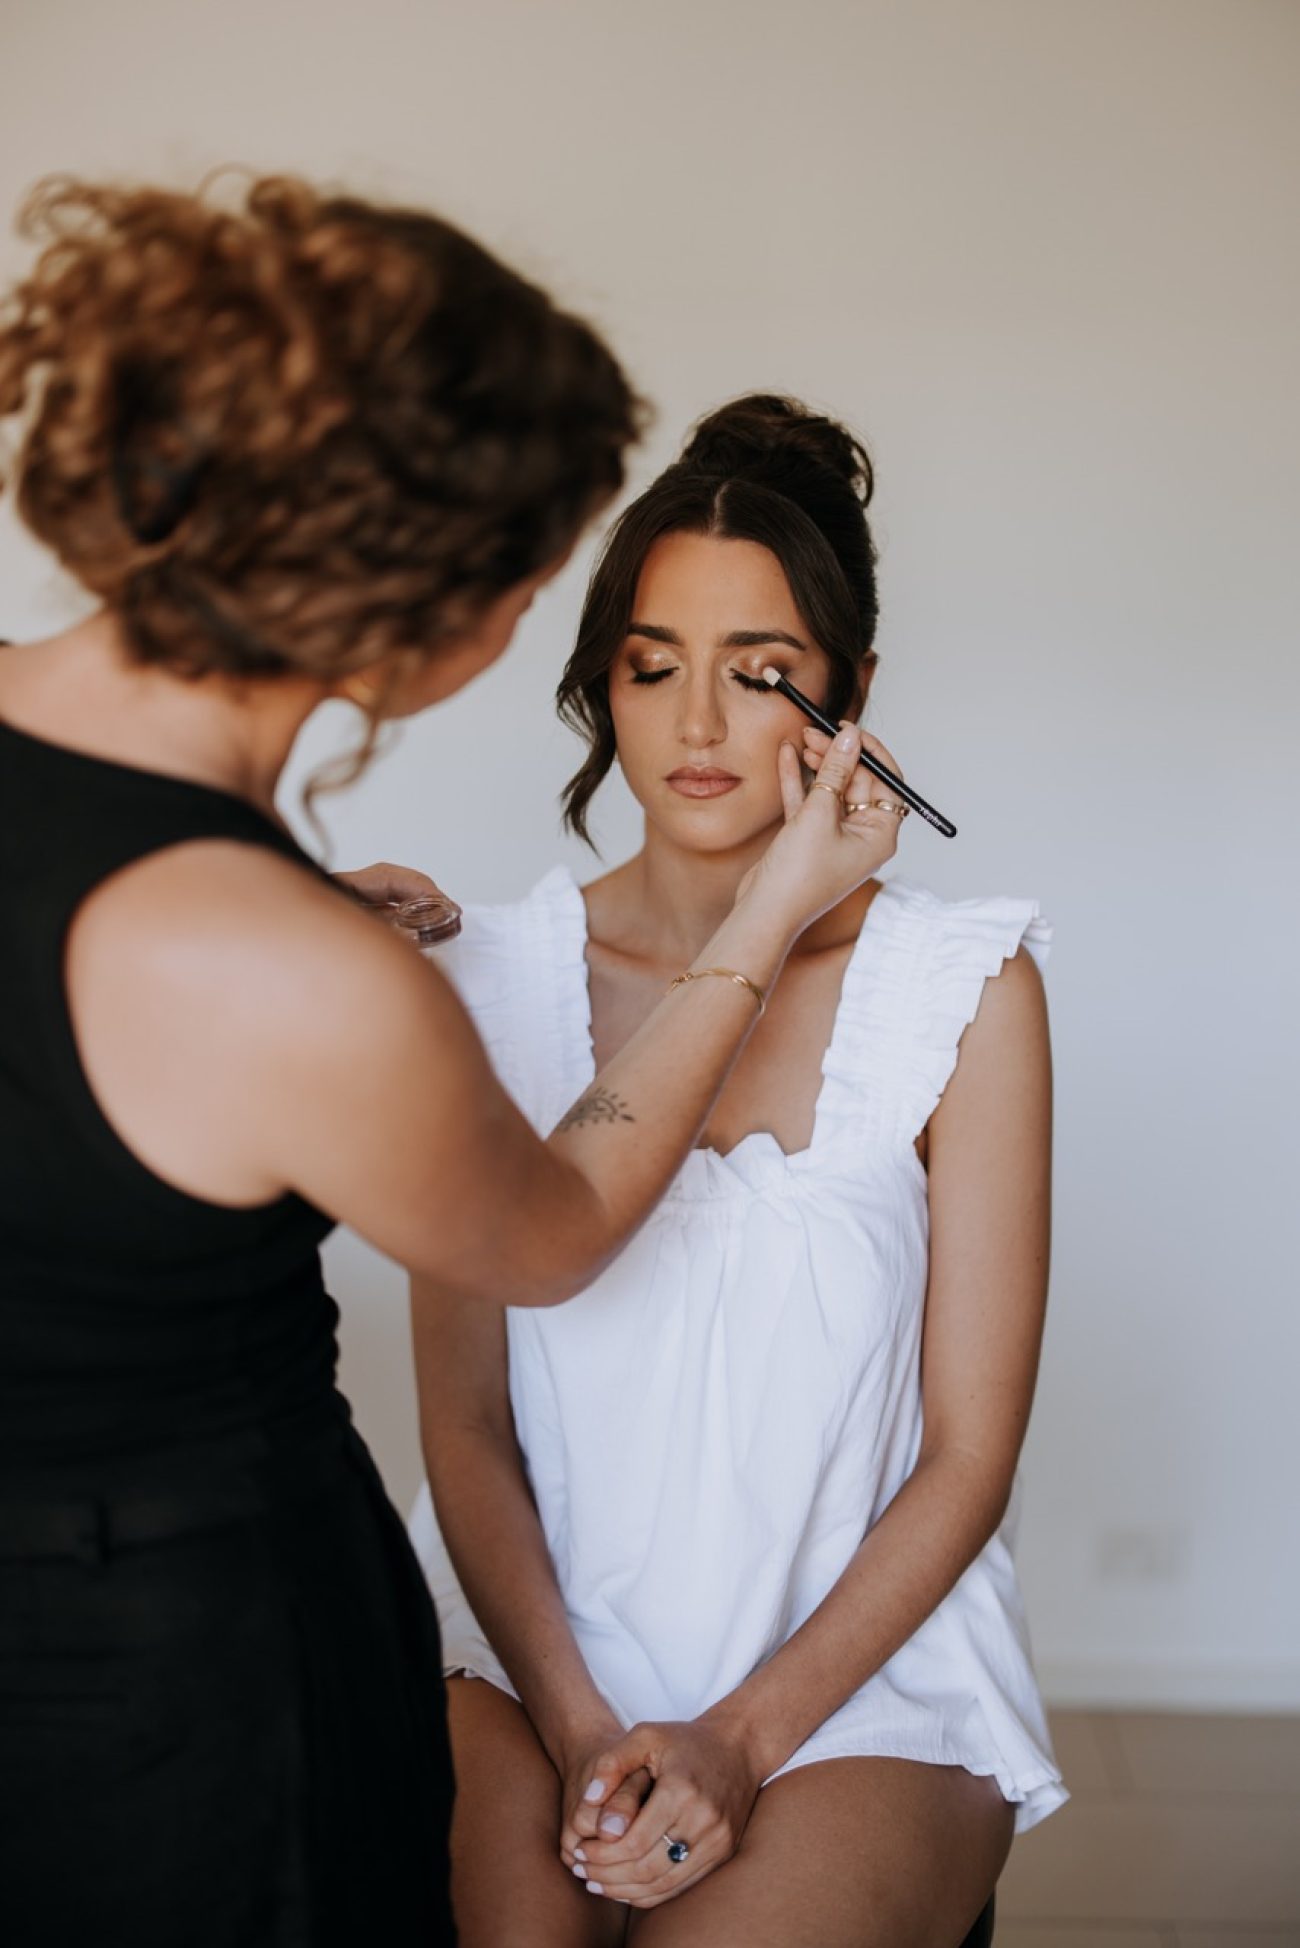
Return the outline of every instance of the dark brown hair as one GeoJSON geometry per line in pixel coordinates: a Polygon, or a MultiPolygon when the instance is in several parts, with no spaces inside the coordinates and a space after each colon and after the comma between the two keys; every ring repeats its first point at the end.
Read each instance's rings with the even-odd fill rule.
{"type": "Polygon", "coordinates": [[[800,615],[832,664],[831,690],[825,708],[835,718],[860,705],[875,657],[873,646],[878,616],[874,548],[865,515],[874,484],[870,461],[862,444],[841,425],[786,397],[750,394],[718,409],[697,423],[679,459],[621,514],[611,530],[590,581],[575,644],[556,697],[560,714],[588,742],[588,757],[563,791],[564,823],[589,842],[586,811],[617,755],[608,694],[609,666],[626,636],[641,570],[652,545],[667,534],[683,532],[754,541],[771,550],[782,566],[800,615]]]}
{"type": "Polygon", "coordinates": [[[27,415],[13,474],[21,516],[71,573],[119,616],[135,656],[186,674],[344,676],[405,651],[422,661],[506,589],[560,556],[622,483],[624,450],[637,433],[641,407],[601,338],[457,229],[433,215],[324,194],[296,178],[247,180],[232,208],[213,196],[55,180],[38,187],[23,210],[21,230],[46,248],[0,311],[0,416],[27,415]]]}

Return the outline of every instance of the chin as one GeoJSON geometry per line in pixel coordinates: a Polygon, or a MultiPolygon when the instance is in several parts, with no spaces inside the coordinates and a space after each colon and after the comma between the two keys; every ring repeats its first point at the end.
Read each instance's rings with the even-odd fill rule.
{"type": "Polygon", "coordinates": [[[647,818],[680,850],[707,856],[719,855],[750,848],[782,822],[782,813],[776,808],[767,820],[756,819],[753,813],[739,817],[734,810],[723,811],[720,802],[702,814],[699,806],[684,815],[674,807],[667,816],[657,817],[647,810],[647,818]]]}

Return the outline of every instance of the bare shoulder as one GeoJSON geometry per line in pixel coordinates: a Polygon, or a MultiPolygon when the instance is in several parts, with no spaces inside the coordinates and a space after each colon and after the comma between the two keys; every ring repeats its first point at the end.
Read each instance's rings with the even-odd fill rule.
{"type": "Polygon", "coordinates": [[[1004,1064],[1017,1059],[1029,1059],[1046,1051],[1048,1036],[1047,1009],[1043,980],[1032,954],[1022,945],[1004,961],[1000,970],[985,980],[976,1014],[964,1033],[959,1049],[957,1075],[972,1069],[978,1059],[983,1065],[1004,1064]]]}
{"type": "Polygon", "coordinates": [[[986,981],[976,1019],[985,1022],[985,1032],[1010,1033],[1025,1032],[1046,1019],[1046,997],[1042,975],[1033,954],[1022,944],[1004,961],[1000,970],[986,981]]]}
{"type": "Polygon", "coordinates": [[[223,1021],[243,1033],[261,1023],[294,1035],[310,1034],[315,1025],[329,1032],[341,1013],[353,1019],[358,1009],[374,1009],[382,991],[385,1008],[400,1007],[404,993],[428,1000],[428,971],[377,919],[296,863],[266,848],[223,840],[203,840],[170,847],[125,868],[93,893],[77,913],[70,940],[70,975],[109,978],[119,969],[142,1004],[204,1009],[217,1036],[223,1021]]]}
{"type": "Polygon", "coordinates": [[[1001,1120],[1001,1112],[1013,1109],[1026,1128],[1050,1112],[1051,1060],[1046,998],[1041,974],[1032,954],[1023,945],[1004,961],[1000,970],[985,980],[977,1011],[961,1038],[955,1069],[930,1121],[935,1137],[961,1130],[983,1144],[992,1126],[988,1119],[1001,1120]]]}
{"type": "Polygon", "coordinates": [[[137,862],[98,888],[77,914],[70,936],[67,966],[69,1000],[84,1066],[104,1113],[140,1159],[183,1189],[226,1203],[251,1203],[292,1187],[309,1193],[313,1167],[327,1193],[321,1207],[352,1220],[347,1169],[365,1137],[377,1142],[430,1093],[418,1078],[482,1086],[484,1060],[472,1028],[447,981],[374,917],[294,862],[257,846],[205,840],[177,846],[137,862]]]}

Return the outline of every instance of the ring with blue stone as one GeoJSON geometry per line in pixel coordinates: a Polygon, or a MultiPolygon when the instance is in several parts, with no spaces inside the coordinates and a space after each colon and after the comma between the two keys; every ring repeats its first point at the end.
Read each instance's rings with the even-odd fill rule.
{"type": "Polygon", "coordinates": [[[689,1858],[690,1848],[685,1841],[673,1838],[665,1833],[663,1837],[669,1860],[674,1865],[681,1865],[689,1858]]]}

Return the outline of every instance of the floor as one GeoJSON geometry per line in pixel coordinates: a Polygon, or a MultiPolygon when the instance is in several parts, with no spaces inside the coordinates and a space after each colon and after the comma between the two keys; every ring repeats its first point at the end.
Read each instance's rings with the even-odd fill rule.
{"type": "Polygon", "coordinates": [[[1050,1715],[1058,1760],[1073,1797],[1065,1807],[1017,1841],[999,1887],[995,1948],[1300,1948],[1300,1718],[1135,1712],[1056,1711],[1050,1715]]]}

